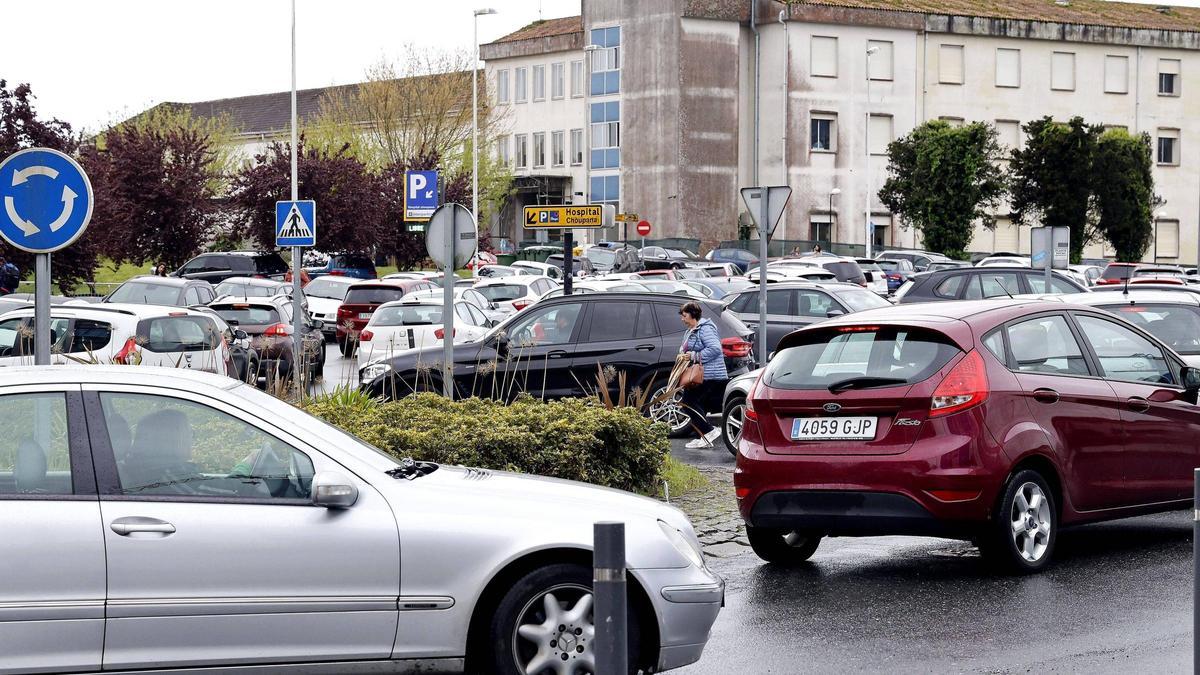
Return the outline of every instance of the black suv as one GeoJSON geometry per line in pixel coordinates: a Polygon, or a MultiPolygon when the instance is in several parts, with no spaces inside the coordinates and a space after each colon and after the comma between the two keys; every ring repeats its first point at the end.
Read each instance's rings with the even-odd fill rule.
{"type": "MultiPolygon", "coordinates": [[[[456,344],[454,372],[457,395],[509,399],[524,391],[536,397],[550,399],[591,395],[597,390],[598,364],[625,372],[626,395],[634,389],[651,392],[651,402],[663,391],[686,333],[678,311],[689,298],[655,293],[597,293],[555,297],[542,300],[505,321],[481,340],[456,344]]],[[[397,398],[419,391],[442,391],[438,364],[442,358],[442,345],[408,352],[367,364],[360,372],[363,391],[375,397],[397,398]]],[[[752,332],[717,300],[694,300],[702,305],[704,317],[712,319],[718,329],[730,378],[747,371],[752,365],[752,332]]],[[[647,411],[678,433],[687,429],[688,421],[676,401],[663,400],[647,411]]],[[[618,398],[620,379],[613,376],[606,382],[614,401],[618,398]]]]}
{"type": "Polygon", "coordinates": [[[987,266],[951,269],[944,269],[916,274],[896,292],[895,301],[899,304],[954,300],[967,300],[1014,296],[1024,294],[1057,294],[1087,292],[1086,288],[1062,274],[1054,272],[1047,291],[1044,271],[1024,267],[987,266]]]}
{"type": "Polygon", "coordinates": [[[275,252],[234,251],[224,252],[204,253],[193,258],[170,276],[203,280],[216,284],[232,277],[253,277],[283,280],[289,268],[281,256],[275,252]]]}

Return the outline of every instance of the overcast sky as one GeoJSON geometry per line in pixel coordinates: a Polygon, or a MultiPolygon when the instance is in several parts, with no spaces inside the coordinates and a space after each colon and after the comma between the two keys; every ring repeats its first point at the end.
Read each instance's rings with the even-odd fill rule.
{"type": "MultiPolygon", "coordinates": [[[[163,101],[197,101],[287,90],[290,86],[289,0],[58,0],[54,2],[4,2],[4,35],[0,42],[0,79],[32,84],[40,116],[64,119],[78,129],[93,131],[163,101]]],[[[488,42],[541,17],[550,18],[579,14],[581,0],[297,0],[298,87],[309,88],[362,81],[365,68],[385,57],[396,58],[406,43],[445,49],[471,48],[472,9],[491,5],[501,13],[479,18],[479,42],[488,42]]],[[[1161,0],[1170,4],[1200,6],[1200,0],[1161,0]]]]}

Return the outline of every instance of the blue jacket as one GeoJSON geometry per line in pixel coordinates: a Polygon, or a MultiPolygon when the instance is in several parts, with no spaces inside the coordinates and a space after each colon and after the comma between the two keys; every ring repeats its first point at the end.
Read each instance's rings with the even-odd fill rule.
{"type": "Polygon", "coordinates": [[[695,329],[688,331],[680,351],[692,354],[693,360],[701,363],[704,368],[704,381],[728,380],[728,376],[718,330],[713,322],[707,318],[701,320],[695,329]]]}

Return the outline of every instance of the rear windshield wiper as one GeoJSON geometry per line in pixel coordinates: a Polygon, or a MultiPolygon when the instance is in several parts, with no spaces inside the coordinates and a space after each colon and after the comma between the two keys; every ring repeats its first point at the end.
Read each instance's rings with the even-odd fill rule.
{"type": "Polygon", "coordinates": [[[843,391],[854,389],[860,389],[883,386],[903,384],[907,383],[907,379],[896,378],[863,376],[846,379],[830,384],[828,388],[831,393],[839,393],[843,391]]]}

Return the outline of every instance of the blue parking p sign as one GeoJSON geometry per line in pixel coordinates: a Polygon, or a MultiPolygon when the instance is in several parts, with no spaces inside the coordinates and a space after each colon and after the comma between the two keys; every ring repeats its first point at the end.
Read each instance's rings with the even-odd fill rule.
{"type": "Polygon", "coordinates": [[[438,181],[438,171],[407,171],[405,175],[405,221],[428,221],[439,206],[438,181]]]}
{"type": "Polygon", "coordinates": [[[277,201],[276,206],[276,247],[312,247],[316,245],[316,233],[315,200],[302,200],[300,201],[277,201]]]}

